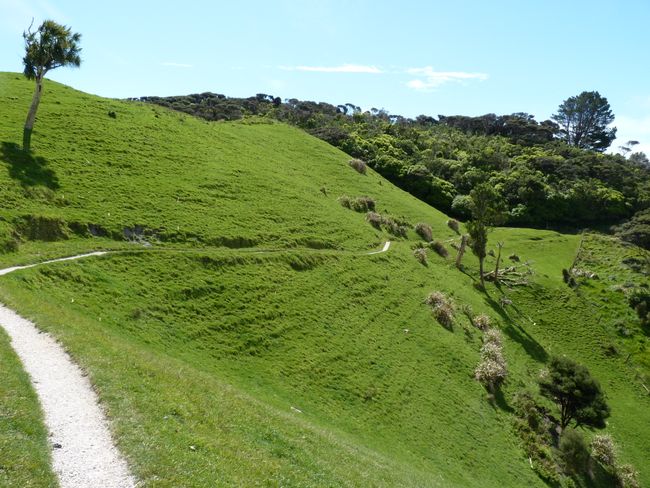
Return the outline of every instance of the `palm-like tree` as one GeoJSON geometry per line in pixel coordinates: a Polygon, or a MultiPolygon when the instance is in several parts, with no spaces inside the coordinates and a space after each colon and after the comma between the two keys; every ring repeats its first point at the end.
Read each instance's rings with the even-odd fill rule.
{"type": "Polygon", "coordinates": [[[36,113],[41,99],[43,79],[48,71],[64,66],[70,66],[79,67],[81,63],[79,42],[81,37],[79,33],[72,33],[70,28],[59,24],[51,20],[45,20],[34,33],[30,28],[23,35],[25,41],[24,74],[29,80],[35,80],[36,86],[32,101],[24,127],[23,138],[23,151],[30,151],[31,136],[36,118],[36,113]]]}

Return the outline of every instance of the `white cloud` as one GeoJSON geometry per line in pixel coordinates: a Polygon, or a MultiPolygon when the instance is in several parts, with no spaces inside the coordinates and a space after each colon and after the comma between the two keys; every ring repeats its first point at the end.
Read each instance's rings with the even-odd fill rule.
{"type": "Polygon", "coordinates": [[[161,65],[164,66],[168,67],[185,68],[193,68],[193,65],[189,64],[172,62],[162,62],[161,65]]]}
{"type": "Polygon", "coordinates": [[[286,66],[282,66],[281,69],[289,71],[321,72],[328,73],[356,73],[379,74],[384,72],[376,66],[349,64],[343,64],[343,65],[327,67],[311,66],[298,66],[292,67],[286,66]]]}
{"type": "Polygon", "coordinates": [[[409,81],[405,84],[410,88],[421,91],[426,91],[434,89],[446,83],[464,83],[471,80],[485,81],[489,76],[484,73],[461,72],[455,71],[436,71],[430,66],[419,68],[410,68],[406,70],[406,73],[417,76],[417,78],[409,81]]]}

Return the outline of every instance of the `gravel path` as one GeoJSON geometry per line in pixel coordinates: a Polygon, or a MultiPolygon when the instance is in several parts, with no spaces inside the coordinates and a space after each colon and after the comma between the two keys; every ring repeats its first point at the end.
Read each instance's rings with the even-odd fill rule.
{"type": "MultiPolygon", "coordinates": [[[[113,443],[106,418],[99,404],[98,399],[86,375],[72,360],[59,343],[48,334],[41,331],[31,322],[21,317],[0,303],[0,324],[10,336],[12,345],[30,376],[44,412],[45,422],[50,432],[53,468],[59,479],[61,488],[131,488],[137,485],[130,474],[126,463],[113,443]]],[[[0,269],[0,276],[16,271],[50,263],[73,260],[107,254],[104,250],[80,255],[50,260],[41,263],[0,269]]],[[[391,242],[387,240],[381,250],[365,253],[370,255],[388,252],[391,242]]]]}
{"type": "Polygon", "coordinates": [[[367,253],[367,255],[371,255],[383,253],[387,252],[389,250],[391,243],[391,241],[386,241],[382,249],[378,251],[375,251],[367,253]]]}
{"type": "MultiPolygon", "coordinates": [[[[88,378],[63,349],[49,334],[41,332],[33,323],[21,317],[7,307],[0,305],[0,324],[10,336],[12,345],[30,376],[44,412],[45,422],[50,434],[53,468],[59,479],[61,488],[130,488],[135,486],[135,481],[129,472],[128,467],[113,443],[108,427],[108,423],[88,378]]],[[[1,275],[37,265],[30,265],[0,270],[1,275]]],[[[76,259],[104,253],[91,253],[78,256],[54,260],[48,262],[76,259]]]]}

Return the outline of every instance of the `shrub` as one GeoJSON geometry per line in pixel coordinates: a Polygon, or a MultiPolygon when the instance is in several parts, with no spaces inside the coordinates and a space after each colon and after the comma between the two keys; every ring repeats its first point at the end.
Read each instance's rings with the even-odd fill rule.
{"type": "Polygon", "coordinates": [[[586,442],[581,434],[574,429],[566,429],[562,434],[559,444],[559,448],[562,459],[564,463],[565,472],[569,474],[577,474],[585,472],[587,467],[587,462],[589,458],[589,453],[586,442]]]}
{"type": "Polygon", "coordinates": [[[424,300],[427,305],[431,306],[433,314],[436,319],[440,324],[449,329],[453,328],[453,322],[455,311],[455,306],[452,300],[443,293],[438,291],[432,293],[424,300]]]}
{"type": "Polygon", "coordinates": [[[484,343],[490,343],[498,345],[500,348],[503,344],[503,340],[501,332],[497,329],[491,328],[484,332],[484,336],[483,337],[484,343]]]}
{"type": "Polygon", "coordinates": [[[401,224],[401,223],[390,217],[382,217],[382,226],[391,234],[397,237],[406,237],[408,228],[407,226],[401,224]]]}
{"type": "Polygon", "coordinates": [[[375,212],[368,212],[366,216],[366,220],[374,227],[379,230],[381,229],[382,219],[381,215],[375,212]]]}
{"type": "Polygon", "coordinates": [[[507,365],[503,353],[501,332],[495,329],[487,329],[483,336],[484,343],[481,349],[481,360],[475,371],[475,378],[485,386],[490,391],[500,387],[507,377],[507,365]]]}
{"type": "Polygon", "coordinates": [[[449,219],[447,222],[448,227],[458,234],[460,234],[460,230],[459,223],[457,220],[453,219],[449,219]]]}
{"type": "Polygon", "coordinates": [[[446,258],[450,255],[448,251],[442,242],[438,240],[434,241],[430,243],[430,248],[439,255],[444,258],[446,258]]]}
{"type": "Polygon", "coordinates": [[[431,242],[433,240],[432,233],[432,227],[425,223],[417,223],[414,228],[415,232],[424,240],[427,242],[431,242]]]}
{"type": "Polygon", "coordinates": [[[344,207],[358,212],[363,212],[374,211],[376,205],[375,200],[370,197],[364,196],[354,198],[344,195],[338,198],[338,202],[344,207]]]}
{"type": "Polygon", "coordinates": [[[638,479],[638,473],[634,467],[634,466],[628,464],[617,466],[616,475],[619,481],[619,485],[623,488],[640,488],[641,485],[638,479]]]}
{"type": "Polygon", "coordinates": [[[480,330],[486,331],[490,328],[491,324],[491,320],[489,316],[485,314],[481,314],[472,318],[471,321],[474,326],[480,330]]]}
{"type": "Polygon", "coordinates": [[[427,256],[426,249],[424,248],[416,248],[413,253],[414,257],[422,264],[426,266],[427,264],[427,256]]]}
{"type": "Polygon", "coordinates": [[[604,434],[606,435],[595,435],[591,441],[590,448],[591,456],[605,467],[610,468],[614,468],[616,465],[616,447],[610,435],[604,434]]]}
{"type": "Polygon", "coordinates": [[[366,175],[367,170],[367,166],[365,162],[363,160],[359,159],[351,159],[348,163],[351,168],[355,169],[358,173],[366,175]]]}
{"type": "Polygon", "coordinates": [[[491,391],[499,387],[505,379],[507,375],[507,371],[505,362],[501,362],[497,360],[487,357],[483,357],[475,370],[475,378],[489,390],[491,391]]]}

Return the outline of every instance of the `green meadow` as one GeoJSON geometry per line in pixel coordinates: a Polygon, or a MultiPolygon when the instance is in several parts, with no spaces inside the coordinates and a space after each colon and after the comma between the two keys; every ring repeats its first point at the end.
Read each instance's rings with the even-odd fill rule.
{"type": "MultiPolygon", "coordinates": [[[[536,380],[551,356],[564,354],[586,365],[603,386],[612,411],[606,430],[618,441],[621,460],[637,467],[642,484],[649,485],[650,397],[646,390],[650,368],[647,337],[627,303],[624,285],[639,286],[648,281],[642,267],[624,264],[643,261],[643,252],[605,236],[502,227],[490,233],[490,247],[502,240],[505,266],[516,265],[526,273],[527,286],[476,286],[478,261],[467,251],[463,273],[453,265],[459,236],[447,226],[448,217],[392,185],[370,169],[362,175],[349,166],[347,155],[298,129],[263,119],[211,123],[151,105],[100,98],[48,81],[28,156],[18,146],[33,86],[16,73],[0,73],[0,193],[0,264],[4,267],[102,249],[112,251],[103,256],[35,267],[0,277],[0,300],[55,336],[89,375],[110,420],[116,442],[144,487],[258,486],[425,486],[454,487],[555,486],[539,476],[514,425],[513,396],[523,390],[536,392],[536,380]],[[486,313],[503,334],[509,379],[495,399],[473,378],[483,337],[465,314],[486,313]],[[378,212],[410,226],[404,237],[370,226],[365,214],[342,207],[340,196],[373,198],[378,212]],[[423,244],[412,228],[418,222],[426,222],[451,253],[446,259],[429,249],[424,265],[414,258],[413,249],[423,244]],[[457,304],[452,328],[441,327],[423,301],[432,291],[443,291],[457,304]],[[597,273],[598,279],[580,279],[576,289],[565,285],[561,270],[574,264],[597,273]],[[388,252],[370,255],[387,241],[392,241],[388,252]]],[[[34,392],[3,334],[0,338],[0,364],[4,373],[0,393],[0,482],[10,486],[53,486],[46,433],[34,392]]],[[[577,478],[578,486],[608,486],[604,481],[577,478]]]]}

